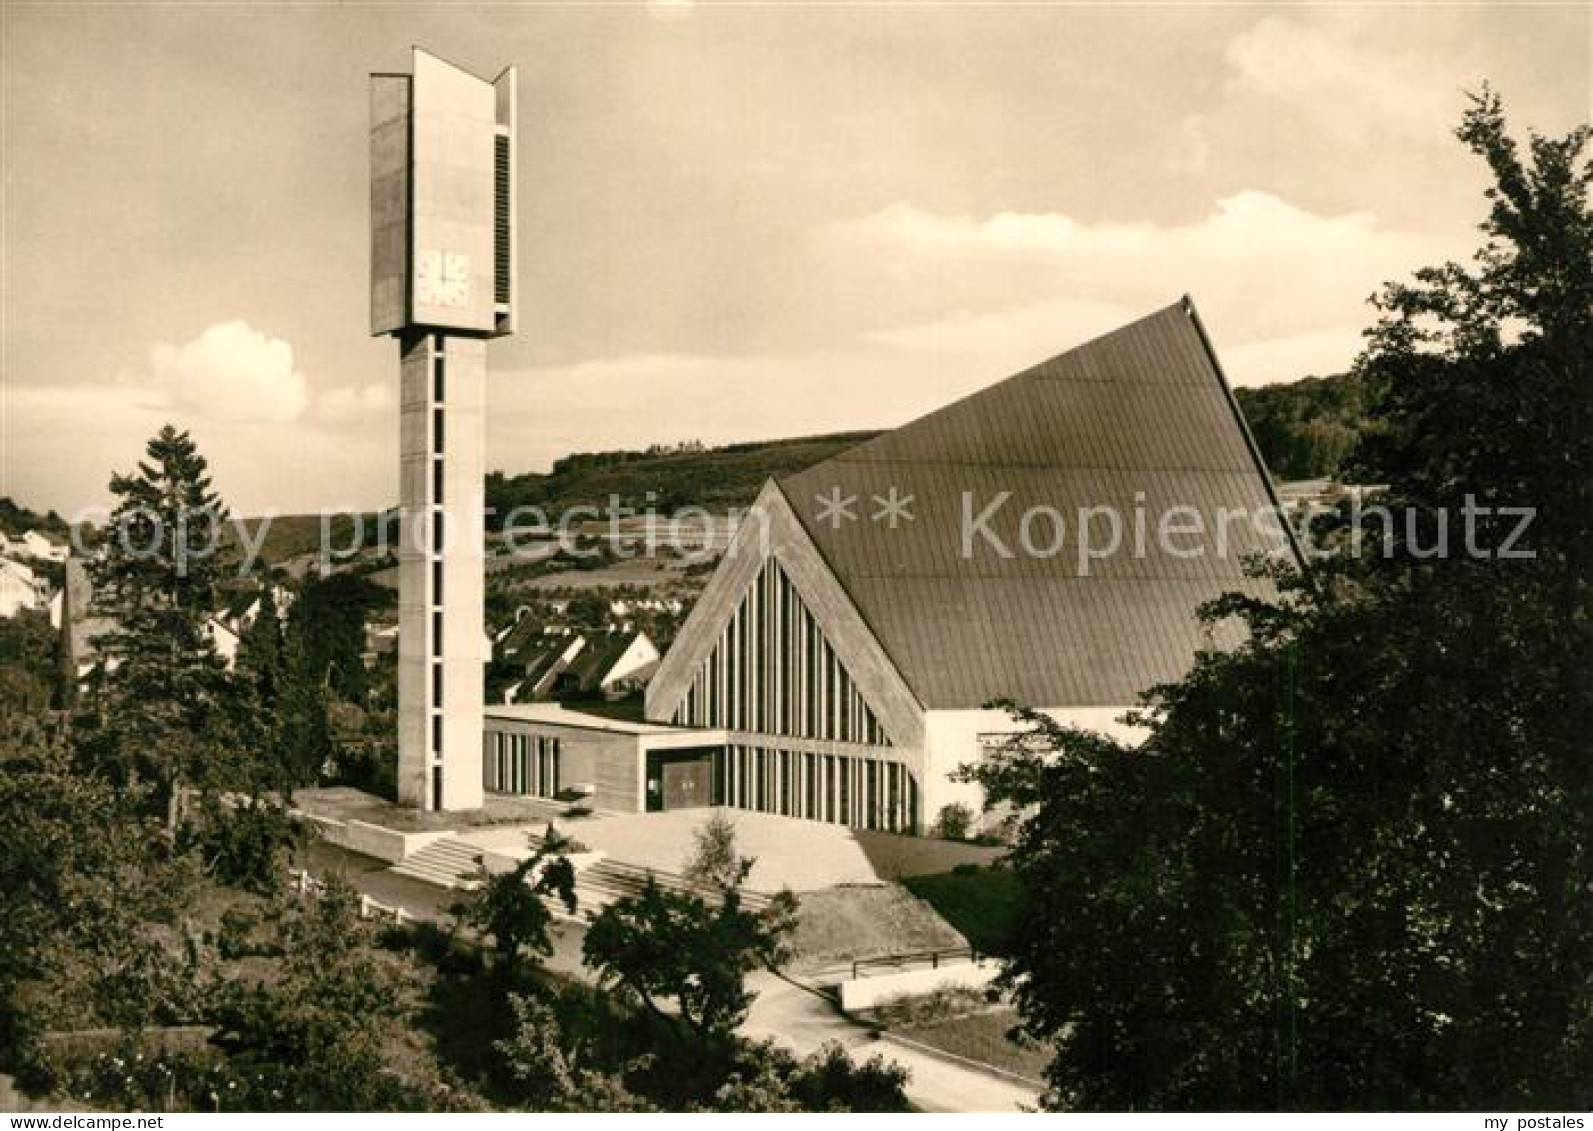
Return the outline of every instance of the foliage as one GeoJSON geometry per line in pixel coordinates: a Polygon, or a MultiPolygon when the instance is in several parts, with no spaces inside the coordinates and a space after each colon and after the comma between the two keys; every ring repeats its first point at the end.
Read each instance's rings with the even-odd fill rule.
{"type": "Polygon", "coordinates": [[[681,1023],[701,1038],[718,1038],[733,1031],[744,1019],[754,996],[745,986],[745,975],[755,969],[777,967],[785,958],[784,940],[794,925],[795,899],[787,892],[776,896],[769,910],[755,912],[743,907],[739,884],[723,889],[715,899],[662,887],[650,877],[643,891],[606,906],[589,927],[583,947],[587,965],[598,971],[606,985],[626,989],[659,1018],[670,1017],[658,1003],[673,1000],[681,1023]]]}
{"type": "Polygon", "coordinates": [[[988,991],[962,985],[946,984],[930,992],[897,996],[880,1002],[872,1011],[873,1018],[880,1023],[890,1027],[921,1025],[944,1020],[985,1009],[990,1003],[988,991]]]}
{"type": "Polygon", "coordinates": [[[1236,389],[1234,393],[1265,463],[1274,477],[1281,480],[1338,478],[1367,425],[1366,396],[1361,378],[1356,372],[1326,377],[1308,377],[1282,384],[1236,389]]]}
{"type": "Polygon", "coordinates": [[[322,682],[332,692],[351,702],[363,704],[370,686],[363,659],[365,648],[365,624],[373,611],[389,606],[395,600],[392,591],[363,577],[345,572],[306,581],[289,615],[289,634],[301,651],[297,661],[309,681],[322,682]]]}
{"type": "Polygon", "coordinates": [[[12,617],[0,620],[0,722],[42,712],[59,702],[61,679],[58,633],[50,627],[48,616],[43,610],[22,610],[12,617]]]}
{"type": "Polygon", "coordinates": [[[830,1041],[817,1052],[800,1060],[773,1042],[743,1043],[737,1052],[730,1073],[715,1092],[708,1111],[744,1113],[839,1112],[904,1112],[910,1109],[905,1093],[908,1071],[878,1054],[861,1064],[854,1062],[841,1044],[830,1041]]]}
{"type": "Polygon", "coordinates": [[[66,523],[53,509],[42,516],[28,508],[20,505],[8,496],[0,496],[0,532],[17,538],[31,530],[37,530],[59,540],[66,538],[71,533],[66,523]]]}
{"type": "Polygon", "coordinates": [[[612,1075],[591,1064],[598,1057],[590,1036],[571,1032],[571,1027],[562,1025],[551,1007],[530,995],[510,994],[509,1001],[515,1022],[512,1036],[494,1043],[520,1087],[519,1102],[535,1110],[562,1112],[630,1112],[650,1110],[645,1101],[628,1090],[620,1075],[612,1075]]]}
{"type": "Polygon", "coordinates": [[[304,832],[285,808],[267,800],[255,798],[235,806],[226,806],[209,798],[187,828],[189,840],[198,851],[208,873],[221,883],[263,895],[271,895],[281,891],[288,853],[304,840],[304,832]]]}
{"type": "Polygon", "coordinates": [[[236,689],[205,628],[225,565],[215,549],[227,510],[212,489],[207,464],[188,435],[167,424],[147,445],[147,458],[132,475],[114,475],[110,488],[117,501],[102,554],[88,563],[95,586],[96,613],[111,618],[116,626],[96,642],[111,661],[81,720],[79,748],[92,768],[135,795],[146,791],[155,807],[164,806],[174,827],[179,787],[189,784],[203,792],[250,787],[256,768],[251,757],[259,719],[236,689]]]}
{"type": "Polygon", "coordinates": [[[448,1100],[435,1080],[400,1072],[388,1060],[386,1051],[403,1010],[399,994],[404,980],[400,961],[375,947],[374,927],[360,919],[358,898],[353,889],[333,878],[320,896],[291,905],[280,921],[273,981],[250,984],[238,979],[222,986],[212,1018],[218,1029],[217,1044],[227,1055],[228,1070],[243,1092],[222,1099],[231,1110],[373,1111],[425,1109],[448,1100]]]}
{"type": "Polygon", "coordinates": [[[5,912],[0,921],[0,1045],[16,1053],[43,1027],[155,1024],[178,1020],[191,1013],[193,973],[180,941],[179,915],[195,879],[185,859],[172,854],[168,840],[154,834],[144,813],[102,779],[71,773],[66,735],[39,732],[24,747],[8,751],[0,775],[0,890],[5,891],[5,912]]]}
{"type": "Polygon", "coordinates": [[[615,497],[621,506],[643,511],[650,506],[665,514],[688,504],[716,510],[749,506],[766,480],[794,473],[872,437],[876,433],[845,433],[833,435],[731,445],[706,451],[688,449],[640,452],[576,453],[557,461],[550,474],[530,473],[509,477],[496,470],[487,476],[486,497],[492,529],[500,529],[506,517],[516,508],[539,507],[553,519],[576,505],[607,510],[615,497]]]}
{"type": "Polygon", "coordinates": [[[1024,887],[1013,871],[1003,868],[967,870],[959,864],[952,872],[908,877],[901,882],[911,893],[929,904],[981,954],[1006,955],[1018,923],[1024,898],[1024,887]]]}
{"type": "Polygon", "coordinates": [[[1153,691],[1149,741],[1137,751],[1019,709],[1032,734],[972,773],[995,800],[1026,811],[1010,862],[1028,891],[1006,976],[1030,1034],[1055,1043],[1047,1104],[1077,1108],[1552,1108],[1588,1106],[1593,1040],[1593,868],[1584,832],[1593,797],[1586,736],[1593,723],[1593,614],[1586,558],[1593,541],[1593,232],[1585,128],[1560,139],[1532,138],[1530,165],[1507,135],[1499,100],[1485,91],[1467,114],[1458,135],[1490,165],[1496,183],[1476,270],[1449,263],[1385,289],[1361,367],[1373,424],[1353,460],[1357,479],[1389,485],[1385,501],[1405,514],[1385,554],[1324,561],[1306,578],[1276,572],[1277,600],[1226,597],[1205,610],[1210,617],[1238,616],[1248,633],[1236,651],[1204,653],[1183,681],[1153,691]],[[1466,501],[1537,508],[1518,559],[1496,554],[1515,517],[1484,519],[1474,541],[1426,554],[1445,512],[1453,518],[1466,501]]]}
{"type": "Polygon", "coordinates": [[[528,838],[533,852],[508,872],[493,874],[480,861],[472,880],[476,887],[450,909],[458,921],[491,936],[499,961],[499,970],[506,981],[512,981],[526,952],[543,956],[551,955],[553,949],[549,931],[554,918],[546,900],[556,897],[571,915],[576,910],[575,871],[567,856],[571,845],[550,824],[541,840],[528,838]]]}
{"type": "Polygon", "coordinates": [[[947,840],[965,840],[974,824],[975,814],[967,805],[960,803],[952,803],[941,807],[934,824],[934,835],[947,840]]]}
{"type": "Polygon", "coordinates": [[[754,863],[752,859],[740,856],[736,850],[734,821],[721,810],[715,810],[704,824],[693,831],[694,847],[692,855],[685,863],[682,875],[692,884],[711,890],[727,890],[738,887],[746,880],[754,863]]]}

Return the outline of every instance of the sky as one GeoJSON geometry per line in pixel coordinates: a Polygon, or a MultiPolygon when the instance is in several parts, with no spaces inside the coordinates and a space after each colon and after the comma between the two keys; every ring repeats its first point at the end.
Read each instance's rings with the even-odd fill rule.
{"type": "Polygon", "coordinates": [[[0,5],[0,211],[0,494],[68,514],[106,502],[110,473],[133,468],[147,439],[167,420],[193,432],[235,514],[389,506],[397,499],[397,345],[368,335],[367,72],[407,70],[412,43],[486,76],[519,67],[520,332],[489,346],[488,468],[541,471],[564,453],[693,440],[714,443],[896,425],[1190,293],[1233,383],[1253,385],[1341,371],[1353,360],[1379,283],[1476,248],[1486,172],[1451,136],[1471,90],[1492,82],[1517,127],[1560,134],[1590,117],[1590,6],[944,5],[717,5],[666,0],[632,6],[355,4],[28,5],[0,5]]]}

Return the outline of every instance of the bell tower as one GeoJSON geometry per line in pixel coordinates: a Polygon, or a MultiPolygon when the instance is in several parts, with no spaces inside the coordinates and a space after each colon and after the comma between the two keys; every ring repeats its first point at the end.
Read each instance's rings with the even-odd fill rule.
{"type": "Polygon", "coordinates": [[[484,627],[484,519],[486,343],[515,329],[515,73],[512,67],[488,82],[416,47],[410,73],[371,76],[371,333],[397,339],[400,359],[400,464],[398,790],[400,803],[428,810],[477,809],[483,802],[482,744],[484,627]]]}

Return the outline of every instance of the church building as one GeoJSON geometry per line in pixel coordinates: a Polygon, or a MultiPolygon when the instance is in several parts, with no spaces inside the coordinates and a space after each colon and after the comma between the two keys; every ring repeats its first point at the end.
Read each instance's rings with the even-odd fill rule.
{"type": "Polygon", "coordinates": [[[1148,688],[1186,673],[1199,648],[1218,644],[1195,617],[1198,605],[1227,591],[1265,592],[1243,569],[1249,554],[1299,554],[1279,516],[1277,496],[1192,304],[1186,299],[785,479],[767,483],[646,692],[646,717],[656,723],[723,732],[706,768],[714,803],[866,828],[923,831],[952,803],[980,811],[978,788],[950,777],[1015,730],[1009,714],[988,704],[1009,699],[1090,729],[1132,738],[1120,718],[1148,688]]]}

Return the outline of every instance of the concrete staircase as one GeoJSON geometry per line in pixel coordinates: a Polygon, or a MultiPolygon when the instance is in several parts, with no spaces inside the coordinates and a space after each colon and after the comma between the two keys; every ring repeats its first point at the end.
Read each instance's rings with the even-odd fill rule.
{"type": "MultiPolygon", "coordinates": [[[[621,898],[639,894],[644,890],[650,876],[659,887],[674,892],[692,891],[712,897],[677,874],[652,870],[641,866],[605,858],[579,871],[576,878],[577,916],[588,919],[621,898]]],[[[391,872],[450,889],[469,888],[477,868],[477,859],[486,850],[454,836],[434,841],[391,868],[391,872]]],[[[767,909],[771,898],[768,894],[743,890],[742,906],[755,911],[767,909]]],[[[562,904],[552,898],[549,905],[563,915],[562,904]]],[[[535,851],[536,842],[528,846],[535,851]]]]}
{"type": "Polygon", "coordinates": [[[477,859],[484,850],[454,837],[446,837],[432,842],[389,869],[395,874],[407,876],[447,888],[468,888],[475,885],[467,878],[474,875],[477,869],[477,859]]]}
{"type": "MultiPolygon", "coordinates": [[[[576,886],[580,913],[596,913],[623,897],[640,894],[645,888],[650,874],[660,889],[708,895],[677,874],[657,871],[611,859],[605,859],[579,872],[576,886]]],[[[742,906],[756,911],[768,908],[771,898],[768,894],[742,890],[742,906]]]]}

